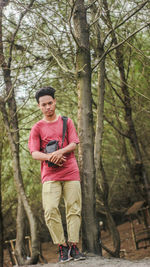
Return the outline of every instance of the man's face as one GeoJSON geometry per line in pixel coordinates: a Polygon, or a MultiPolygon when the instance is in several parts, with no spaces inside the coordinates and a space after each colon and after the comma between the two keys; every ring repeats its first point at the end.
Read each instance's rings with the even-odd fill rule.
{"type": "Polygon", "coordinates": [[[51,117],[55,114],[56,100],[51,97],[52,96],[46,95],[45,96],[41,96],[39,99],[39,103],[38,105],[44,116],[45,115],[47,117],[51,117]]]}

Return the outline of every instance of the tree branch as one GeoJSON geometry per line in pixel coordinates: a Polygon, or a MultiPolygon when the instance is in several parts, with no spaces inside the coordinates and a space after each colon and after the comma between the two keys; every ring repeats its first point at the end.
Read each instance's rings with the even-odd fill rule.
{"type": "Polygon", "coordinates": [[[12,53],[14,44],[15,38],[18,32],[22,21],[27,12],[29,11],[35,1],[36,0],[31,0],[30,4],[28,5],[24,11],[24,12],[21,13],[17,27],[15,31],[12,36],[12,40],[9,53],[8,68],[9,70],[11,66],[12,57],[12,53]]]}
{"type": "MultiPolygon", "coordinates": [[[[125,39],[121,42],[117,44],[109,49],[106,50],[97,63],[92,69],[92,71],[96,68],[106,55],[108,54],[115,49],[116,49],[122,45],[126,42],[132,37],[146,27],[148,27],[150,24],[150,22],[149,22],[143,26],[139,29],[135,31],[125,39]]],[[[122,38],[123,40],[123,37],[122,38]]]]}
{"type": "MultiPolygon", "coordinates": [[[[143,26],[139,29],[135,31],[125,39],[121,42],[117,44],[110,49],[109,49],[108,53],[112,51],[117,48],[123,44],[136,34],[146,27],[148,27],[150,24],[150,22],[149,22],[143,26]]],[[[122,38],[123,40],[123,37],[122,38]]]]}
{"type": "Polygon", "coordinates": [[[76,37],[73,31],[71,24],[71,20],[72,18],[75,5],[75,2],[74,2],[71,8],[71,12],[69,18],[69,23],[70,31],[74,40],[78,47],[80,47],[80,45],[77,38],[76,37]]]}
{"type": "MultiPolygon", "coordinates": [[[[113,28],[109,31],[104,40],[103,42],[104,44],[106,40],[109,35],[114,31],[121,26],[133,16],[146,5],[149,1],[150,0],[147,0],[138,7],[137,8],[133,13],[132,13],[125,19],[119,24],[114,27],[116,28],[113,28]]],[[[105,0],[104,1],[105,3],[105,0]]]]}
{"type": "Polygon", "coordinates": [[[106,75],[106,79],[115,93],[121,101],[123,104],[124,105],[126,105],[124,101],[120,95],[118,93],[116,89],[115,89],[110,81],[106,75]]]}
{"type": "Polygon", "coordinates": [[[109,121],[106,117],[105,115],[104,118],[116,131],[121,135],[129,139],[129,136],[126,134],[122,132],[114,125],[113,121],[109,121]]]}
{"type": "Polygon", "coordinates": [[[94,4],[99,0],[94,0],[93,2],[86,6],[86,10],[87,10],[92,7],[90,6],[94,6],[92,5],[94,4]]]}

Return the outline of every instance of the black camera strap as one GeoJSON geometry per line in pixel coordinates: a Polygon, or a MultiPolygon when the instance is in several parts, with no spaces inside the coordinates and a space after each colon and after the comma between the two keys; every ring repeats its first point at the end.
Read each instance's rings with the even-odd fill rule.
{"type": "Polygon", "coordinates": [[[64,116],[62,116],[63,124],[63,131],[62,142],[61,149],[63,147],[64,139],[65,139],[65,135],[67,127],[67,123],[68,117],[64,116]]]}

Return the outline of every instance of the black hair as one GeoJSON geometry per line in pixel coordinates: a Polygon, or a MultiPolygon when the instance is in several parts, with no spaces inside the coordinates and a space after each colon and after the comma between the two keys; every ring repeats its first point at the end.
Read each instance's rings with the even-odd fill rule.
{"type": "Polygon", "coordinates": [[[41,96],[50,95],[54,100],[55,98],[55,89],[51,87],[44,87],[42,88],[41,88],[36,92],[35,97],[38,103],[39,103],[39,99],[41,96]]]}

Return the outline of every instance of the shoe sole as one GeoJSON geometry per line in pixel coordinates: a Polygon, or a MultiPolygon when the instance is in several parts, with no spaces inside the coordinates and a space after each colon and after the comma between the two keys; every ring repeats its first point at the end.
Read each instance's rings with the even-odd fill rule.
{"type": "Polygon", "coordinates": [[[82,258],[74,259],[72,260],[76,261],[85,260],[86,258],[85,257],[81,257],[82,258]]]}
{"type": "Polygon", "coordinates": [[[60,264],[62,264],[70,261],[74,259],[72,257],[66,260],[59,261],[60,264]]]}

